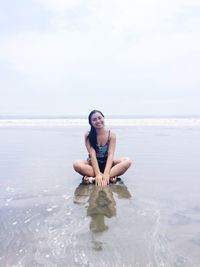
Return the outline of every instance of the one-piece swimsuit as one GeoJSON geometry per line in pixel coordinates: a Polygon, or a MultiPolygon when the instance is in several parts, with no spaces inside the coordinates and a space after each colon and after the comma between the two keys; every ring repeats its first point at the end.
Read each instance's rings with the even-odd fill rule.
{"type": "MultiPolygon", "coordinates": [[[[101,146],[99,146],[97,145],[95,150],[96,152],[96,156],[98,163],[100,171],[103,173],[106,165],[108,154],[109,147],[110,141],[110,131],[109,129],[108,135],[108,139],[105,145],[101,146]]],[[[90,156],[88,159],[90,160],[90,156]]]]}

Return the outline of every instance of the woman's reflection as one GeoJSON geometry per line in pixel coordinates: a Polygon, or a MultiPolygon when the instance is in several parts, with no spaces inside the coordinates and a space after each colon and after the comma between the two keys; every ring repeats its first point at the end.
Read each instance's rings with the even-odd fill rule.
{"type": "Polygon", "coordinates": [[[88,203],[87,216],[91,216],[90,229],[93,232],[102,232],[108,229],[108,227],[105,223],[105,217],[110,218],[116,215],[116,202],[113,196],[113,193],[117,195],[118,198],[130,198],[131,194],[121,180],[118,180],[117,184],[111,185],[107,187],[103,187],[101,188],[94,185],[85,185],[81,184],[76,188],[75,193],[74,203],[79,204],[84,204],[88,203]]]}
{"type": "Polygon", "coordinates": [[[108,227],[105,223],[105,217],[110,218],[116,215],[116,203],[113,197],[113,193],[111,192],[109,187],[102,187],[104,188],[95,187],[93,191],[91,192],[89,200],[88,199],[89,205],[87,211],[87,216],[91,216],[90,229],[93,232],[102,232],[108,229],[108,227]]]}

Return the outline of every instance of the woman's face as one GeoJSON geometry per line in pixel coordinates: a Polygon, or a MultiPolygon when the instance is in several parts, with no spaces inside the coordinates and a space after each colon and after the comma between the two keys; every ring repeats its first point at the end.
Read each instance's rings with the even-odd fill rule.
{"type": "Polygon", "coordinates": [[[103,127],[104,127],[104,117],[100,114],[102,113],[96,112],[91,116],[91,123],[94,128],[99,129],[103,127]]]}

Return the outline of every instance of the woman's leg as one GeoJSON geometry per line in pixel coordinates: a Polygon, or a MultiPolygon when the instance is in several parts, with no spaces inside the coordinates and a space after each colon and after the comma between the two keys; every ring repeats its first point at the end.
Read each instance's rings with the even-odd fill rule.
{"type": "Polygon", "coordinates": [[[94,177],[95,175],[92,167],[89,162],[90,161],[84,160],[76,160],[73,165],[75,171],[84,176],[90,177],[94,177]]]}
{"type": "Polygon", "coordinates": [[[113,160],[113,166],[110,171],[110,177],[113,178],[114,178],[121,175],[125,173],[127,169],[131,166],[132,162],[128,157],[124,157],[122,158],[117,160],[113,160]]]}

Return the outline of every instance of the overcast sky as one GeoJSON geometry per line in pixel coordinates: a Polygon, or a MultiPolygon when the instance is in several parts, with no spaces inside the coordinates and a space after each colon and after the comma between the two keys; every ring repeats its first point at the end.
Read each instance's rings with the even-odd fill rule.
{"type": "Polygon", "coordinates": [[[103,111],[107,115],[200,115],[200,0],[194,0],[34,0],[10,0],[6,1],[0,0],[0,114],[69,115],[87,115],[90,110],[97,108],[103,111]]]}

